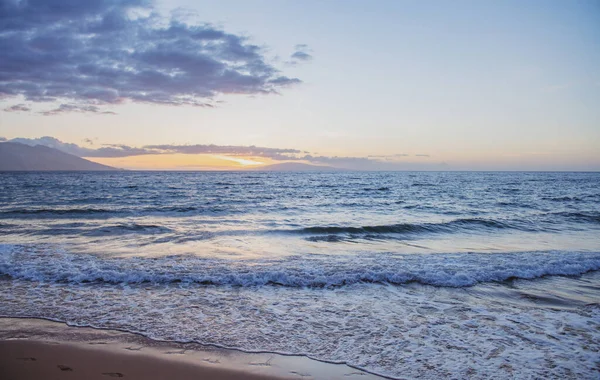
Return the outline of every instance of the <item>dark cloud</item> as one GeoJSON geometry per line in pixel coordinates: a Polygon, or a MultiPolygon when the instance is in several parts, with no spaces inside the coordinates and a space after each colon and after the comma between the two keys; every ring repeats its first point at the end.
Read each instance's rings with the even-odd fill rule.
{"type": "Polygon", "coordinates": [[[94,145],[94,140],[93,140],[89,138],[86,138],[82,140],[84,142],[90,145],[94,145]]]}
{"type": "Polygon", "coordinates": [[[31,110],[30,108],[23,104],[18,104],[11,106],[4,109],[5,112],[26,112],[31,110]]]}
{"type": "Polygon", "coordinates": [[[285,77],[268,61],[260,47],[251,43],[247,37],[226,32],[209,24],[191,25],[174,18],[166,20],[156,13],[150,2],[143,0],[30,0],[26,1],[0,0],[0,45],[3,49],[0,64],[0,97],[22,97],[32,102],[65,101],[69,102],[44,114],[51,115],[70,111],[81,112],[98,112],[97,106],[118,104],[128,101],[172,105],[213,106],[219,94],[261,94],[278,93],[281,88],[298,83],[300,79],[285,77]]]}

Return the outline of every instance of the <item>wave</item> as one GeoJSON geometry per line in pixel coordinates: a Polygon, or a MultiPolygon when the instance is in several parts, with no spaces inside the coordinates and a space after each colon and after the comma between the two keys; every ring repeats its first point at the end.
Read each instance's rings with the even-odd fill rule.
{"type": "MultiPolygon", "coordinates": [[[[395,234],[405,235],[409,234],[470,232],[502,230],[515,230],[527,232],[539,232],[556,231],[555,225],[557,218],[565,219],[574,222],[590,224],[600,224],[600,213],[594,212],[553,212],[538,215],[536,218],[510,219],[501,220],[481,218],[460,218],[438,223],[403,223],[384,225],[370,225],[357,227],[351,226],[313,226],[291,231],[291,233],[317,235],[308,239],[314,241],[338,241],[338,239],[330,237],[335,235],[369,235],[376,234],[380,235],[395,234]],[[320,239],[319,235],[331,236],[320,239]]],[[[445,212],[450,216],[453,212],[445,212]]]]}
{"type": "Polygon", "coordinates": [[[141,214],[166,213],[178,214],[191,213],[199,214],[222,213],[224,212],[231,213],[241,212],[239,210],[231,207],[211,206],[168,206],[166,207],[123,207],[107,209],[108,208],[26,208],[6,210],[0,211],[0,218],[40,217],[43,218],[66,217],[84,217],[88,216],[95,217],[117,217],[125,215],[137,216],[141,214]]]}
{"type": "Polygon", "coordinates": [[[495,203],[499,206],[506,207],[512,207],[521,208],[532,209],[536,208],[532,205],[527,203],[517,202],[503,201],[502,201],[495,203]]]}
{"type": "Polygon", "coordinates": [[[554,197],[543,197],[540,199],[556,202],[563,202],[578,201],[582,201],[583,199],[579,197],[571,196],[558,196],[554,197]]]}
{"type": "Polygon", "coordinates": [[[0,212],[0,215],[7,216],[32,215],[48,214],[57,215],[62,215],[71,214],[75,215],[86,214],[91,214],[108,213],[115,212],[115,210],[106,209],[98,208],[58,208],[54,209],[46,208],[33,208],[29,209],[19,209],[7,210],[0,212]]]}
{"type": "Polygon", "coordinates": [[[560,217],[574,221],[579,221],[591,223],[600,223],[600,212],[555,212],[553,213],[549,213],[548,216],[556,217],[560,217]]]}
{"type": "Polygon", "coordinates": [[[163,226],[147,224],[127,223],[121,223],[113,225],[99,227],[87,231],[82,235],[89,236],[115,236],[129,234],[159,234],[172,232],[172,230],[163,226]]]}
{"type": "Polygon", "coordinates": [[[343,237],[338,235],[334,235],[330,234],[329,235],[325,235],[313,236],[307,237],[306,240],[314,242],[331,242],[329,243],[336,242],[341,242],[347,240],[343,237]]]}
{"type": "Polygon", "coordinates": [[[351,234],[397,234],[455,232],[459,230],[490,229],[514,229],[531,231],[535,229],[531,226],[489,219],[475,218],[462,218],[446,222],[434,223],[405,223],[386,225],[363,226],[359,227],[345,226],[320,226],[308,227],[292,231],[303,234],[328,235],[351,234]]]}
{"type": "Polygon", "coordinates": [[[183,255],[156,257],[104,257],[93,255],[71,253],[51,247],[9,245],[0,245],[0,274],[15,279],[55,283],[160,284],[184,283],[203,285],[252,287],[272,285],[290,287],[338,287],[361,283],[373,283],[399,285],[415,282],[427,285],[446,287],[465,287],[484,282],[499,282],[514,279],[532,279],[552,275],[580,275],[589,271],[600,270],[600,252],[543,251],[487,254],[481,253],[405,255],[390,254],[290,256],[276,259],[228,260],[183,255]]]}

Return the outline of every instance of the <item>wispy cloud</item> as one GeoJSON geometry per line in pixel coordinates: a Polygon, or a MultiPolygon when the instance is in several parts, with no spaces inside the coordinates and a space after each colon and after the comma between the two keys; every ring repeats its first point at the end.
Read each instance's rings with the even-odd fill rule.
{"type": "Polygon", "coordinates": [[[17,105],[10,106],[4,109],[5,112],[27,112],[31,110],[30,108],[23,104],[15,104],[17,105]]]}
{"type": "Polygon", "coordinates": [[[296,155],[303,153],[302,151],[295,149],[270,148],[251,146],[228,146],[208,144],[210,145],[195,144],[197,145],[148,145],[143,148],[155,151],[160,152],[160,154],[176,153],[191,154],[214,154],[221,155],[244,156],[261,157],[270,158],[274,160],[292,160],[296,159],[296,155]]]}
{"type": "Polygon", "coordinates": [[[306,44],[299,44],[295,46],[295,51],[291,54],[289,59],[286,63],[290,65],[294,65],[298,64],[302,62],[307,62],[313,60],[312,51],[306,44]]]}
{"type": "Polygon", "coordinates": [[[307,161],[314,164],[331,166],[333,167],[352,170],[387,170],[391,171],[398,170],[424,170],[439,169],[443,167],[441,164],[432,164],[417,162],[401,161],[398,157],[403,157],[406,155],[400,154],[390,156],[397,158],[391,161],[388,156],[349,157],[331,156],[317,156],[307,155],[299,158],[300,160],[307,161]]]}
{"type": "Polygon", "coordinates": [[[0,7],[0,44],[3,48],[0,63],[0,96],[6,98],[21,96],[32,102],[65,102],[60,107],[43,113],[48,116],[66,112],[103,112],[97,106],[116,105],[127,101],[171,105],[213,106],[220,94],[264,94],[277,93],[284,87],[300,83],[299,79],[285,76],[269,62],[262,48],[250,42],[248,37],[230,33],[209,24],[189,24],[173,16],[167,19],[160,16],[149,0],[89,0],[83,1],[53,0],[49,1],[3,1],[0,7]]]}
{"type": "Polygon", "coordinates": [[[401,154],[385,155],[371,155],[367,156],[370,158],[383,159],[391,160],[392,159],[396,159],[409,156],[408,154],[404,154],[400,153],[401,154]]]}
{"type": "Polygon", "coordinates": [[[104,111],[98,107],[94,105],[87,105],[65,104],[61,104],[60,106],[54,109],[46,111],[41,112],[41,114],[46,116],[57,115],[70,112],[89,113],[106,114],[113,115],[117,113],[110,111],[104,111]]]}
{"type": "Polygon", "coordinates": [[[297,51],[291,55],[292,60],[303,61],[307,61],[312,59],[312,55],[302,51],[297,51]]]}

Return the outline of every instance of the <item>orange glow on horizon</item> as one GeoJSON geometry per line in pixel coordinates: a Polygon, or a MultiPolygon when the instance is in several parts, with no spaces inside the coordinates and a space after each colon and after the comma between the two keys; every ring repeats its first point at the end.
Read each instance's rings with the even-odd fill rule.
{"type": "Polygon", "coordinates": [[[229,156],[201,154],[165,154],[163,155],[145,155],[125,157],[103,158],[105,157],[95,157],[85,158],[91,161],[118,168],[137,170],[243,170],[249,168],[258,167],[275,163],[276,162],[268,158],[261,157],[229,156]]]}

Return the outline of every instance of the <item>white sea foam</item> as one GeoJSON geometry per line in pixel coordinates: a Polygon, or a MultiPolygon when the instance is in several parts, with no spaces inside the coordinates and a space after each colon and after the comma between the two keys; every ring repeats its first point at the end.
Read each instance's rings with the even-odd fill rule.
{"type": "Polygon", "coordinates": [[[330,255],[311,255],[241,260],[215,259],[187,255],[152,257],[104,257],[96,255],[73,254],[51,246],[29,246],[0,244],[0,274],[7,275],[13,278],[39,281],[79,283],[90,282],[123,283],[193,283],[217,285],[250,286],[275,285],[290,287],[336,287],[359,283],[379,283],[402,284],[413,282],[431,285],[451,287],[471,286],[478,283],[500,281],[517,278],[530,279],[550,275],[576,275],[600,269],[600,252],[575,252],[553,251],[485,254],[481,253],[457,254],[424,254],[400,255],[396,254],[330,255]]]}
{"type": "MultiPolygon", "coordinates": [[[[579,307],[568,310],[538,307],[534,303],[522,304],[501,298],[481,297],[471,291],[480,288],[445,288],[414,284],[399,286],[376,284],[355,284],[332,289],[314,288],[201,286],[194,284],[44,284],[36,281],[4,280],[0,282],[0,315],[46,317],[76,325],[120,329],[141,333],[155,339],[197,342],[250,351],[265,351],[304,355],[321,360],[344,363],[376,373],[399,378],[561,378],[593,379],[598,375],[597,361],[600,348],[600,309],[596,306],[579,307]]],[[[563,281],[575,281],[564,277],[563,281]]]]}
{"type": "Polygon", "coordinates": [[[599,289],[597,271],[590,275],[596,280],[559,277],[538,278],[545,275],[576,275],[600,268],[600,253],[555,251],[490,254],[437,254],[419,255],[365,254],[359,257],[335,255],[308,255],[274,259],[248,260],[209,259],[186,255],[155,257],[116,257],[69,253],[54,246],[29,246],[0,244],[0,273],[9,276],[0,280],[0,315],[50,318],[76,325],[118,329],[141,333],[155,339],[196,342],[249,351],[264,351],[304,355],[320,360],[344,363],[390,377],[435,379],[443,377],[472,378],[597,378],[597,356],[600,346],[600,307],[593,300],[599,289]],[[549,289],[563,289],[573,282],[581,282],[591,296],[578,302],[558,294],[547,303],[549,289]],[[511,278],[538,279],[534,281],[516,280],[509,286],[496,282],[511,278]],[[533,284],[540,283],[542,296],[533,284]],[[504,295],[507,288],[513,293],[504,295]]]}

